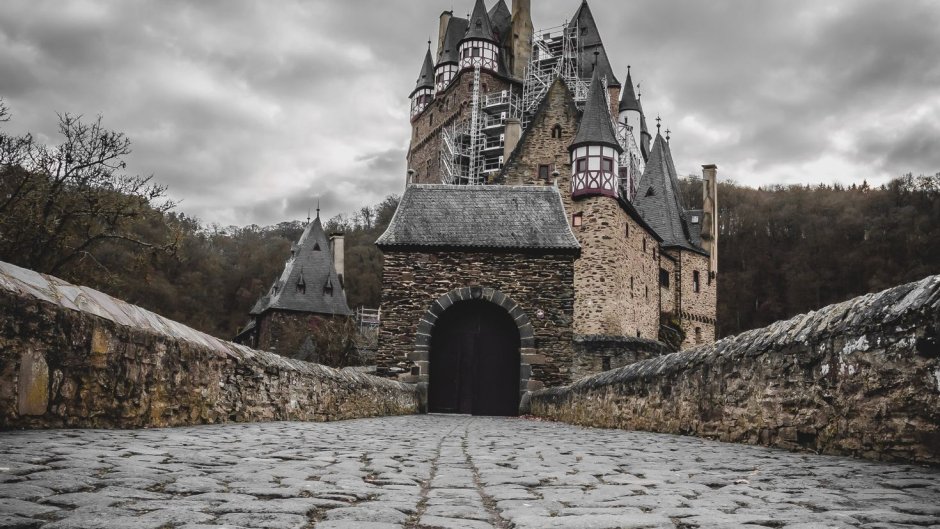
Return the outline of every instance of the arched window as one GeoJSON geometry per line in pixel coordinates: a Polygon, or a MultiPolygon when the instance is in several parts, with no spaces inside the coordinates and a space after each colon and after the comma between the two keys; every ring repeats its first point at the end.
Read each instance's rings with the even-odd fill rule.
{"type": "Polygon", "coordinates": [[[562,132],[561,126],[559,124],[555,124],[553,128],[552,127],[551,137],[554,138],[561,138],[562,132]]]}

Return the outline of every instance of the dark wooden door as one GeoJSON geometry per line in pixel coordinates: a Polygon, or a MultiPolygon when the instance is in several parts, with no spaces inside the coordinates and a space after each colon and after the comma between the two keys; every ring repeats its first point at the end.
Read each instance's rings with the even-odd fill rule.
{"type": "Polygon", "coordinates": [[[456,303],[438,319],[432,332],[429,372],[429,408],[431,412],[458,413],[471,413],[477,415],[517,415],[519,400],[519,335],[514,320],[501,308],[488,302],[475,300],[456,303]]]}

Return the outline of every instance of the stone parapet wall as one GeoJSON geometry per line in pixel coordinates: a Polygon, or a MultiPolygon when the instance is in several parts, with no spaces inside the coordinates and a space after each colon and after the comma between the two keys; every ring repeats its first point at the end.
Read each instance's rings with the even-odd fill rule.
{"type": "Polygon", "coordinates": [[[580,380],[569,386],[533,392],[523,404],[533,415],[587,426],[610,427],[702,436],[721,440],[858,456],[872,459],[940,463],[940,275],[850,300],[710,344],[648,360],[580,380]]]}
{"type": "Polygon", "coordinates": [[[0,262],[0,428],[93,427],[158,427],[238,421],[301,420],[323,421],[385,415],[407,414],[419,412],[420,398],[417,387],[348,370],[339,370],[295,360],[225,342],[99,292],[0,262]]]}
{"type": "Polygon", "coordinates": [[[667,345],[655,340],[617,335],[579,335],[575,334],[573,340],[574,350],[572,372],[572,378],[579,378],[622,367],[654,357],[673,352],[667,345]]]}

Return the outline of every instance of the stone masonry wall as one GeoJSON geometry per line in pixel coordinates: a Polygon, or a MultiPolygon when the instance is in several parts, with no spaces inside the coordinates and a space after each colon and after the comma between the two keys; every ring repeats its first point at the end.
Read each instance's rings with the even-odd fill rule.
{"type": "MultiPolygon", "coordinates": [[[[407,158],[408,168],[415,170],[414,183],[440,183],[440,132],[442,127],[469,116],[472,93],[473,70],[466,69],[459,72],[449,86],[443,91],[435,95],[432,101],[412,122],[412,137],[407,158]]],[[[480,82],[481,86],[481,93],[500,91],[509,88],[509,82],[485,70],[481,70],[480,82]]]]}
{"type": "Polygon", "coordinates": [[[708,280],[708,257],[691,251],[677,251],[672,254],[677,256],[679,260],[678,273],[682,282],[678,285],[679,291],[680,322],[686,338],[682,345],[682,349],[706,343],[713,343],[716,337],[717,279],[708,280]],[[696,270],[699,274],[699,291],[695,293],[693,283],[693,275],[696,270]],[[696,329],[700,329],[699,336],[697,339],[696,329]]]}
{"type": "Polygon", "coordinates": [[[573,378],[579,378],[626,366],[644,360],[672,352],[674,351],[667,346],[657,340],[618,335],[574,335],[574,358],[572,372],[573,378]]]}
{"type": "Polygon", "coordinates": [[[533,392],[525,403],[534,415],[577,424],[703,436],[728,441],[851,455],[880,460],[898,460],[940,464],[940,275],[857,298],[709,344],[648,360],[580,380],[570,386],[533,392]]]}
{"type": "Polygon", "coordinates": [[[420,405],[416,387],[354,372],[293,360],[225,342],[99,292],[0,262],[0,428],[93,427],[157,427],[240,421],[293,420],[323,421],[372,416],[416,413],[420,405]]]}
{"type": "Polygon", "coordinates": [[[457,289],[477,286],[498,291],[512,300],[527,316],[532,325],[533,345],[523,343],[521,353],[524,363],[531,365],[529,389],[571,382],[573,297],[573,254],[543,254],[488,251],[398,251],[386,249],[384,253],[382,315],[377,361],[378,368],[391,375],[402,374],[407,377],[414,362],[427,362],[427,351],[416,350],[416,339],[422,320],[438,298],[457,289]]]}

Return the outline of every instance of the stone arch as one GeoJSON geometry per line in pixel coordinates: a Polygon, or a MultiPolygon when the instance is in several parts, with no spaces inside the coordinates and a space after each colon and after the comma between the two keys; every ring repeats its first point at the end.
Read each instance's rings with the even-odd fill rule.
{"type": "Polygon", "coordinates": [[[531,355],[524,353],[533,351],[535,346],[534,331],[530,318],[514,299],[495,289],[478,286],[471,286],[454,289],[442,295],[433,302],[421,317],[418,324],[414,344],[414,351],[408,355],[408,359],[414,363],[412,374],[417,375],[419,382],[427,383],[429,379],[429,369],[431,334],[438,319],[448,308],[459,301],[472,300],[485,300],[502,308],[513,318],[519,331],[520,345],[520,395],[527,390],[532,369],[528,360],[531,355]]]}

